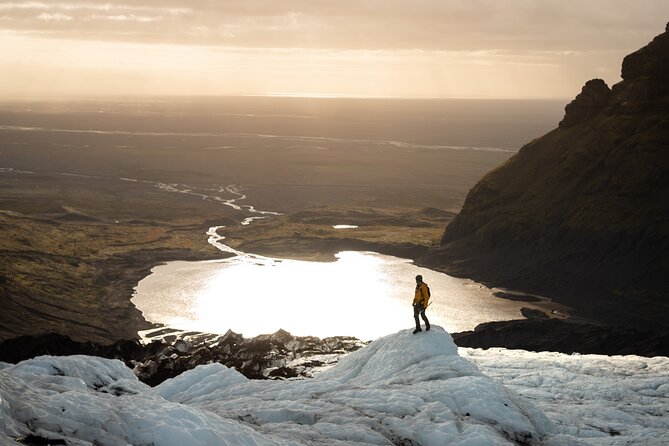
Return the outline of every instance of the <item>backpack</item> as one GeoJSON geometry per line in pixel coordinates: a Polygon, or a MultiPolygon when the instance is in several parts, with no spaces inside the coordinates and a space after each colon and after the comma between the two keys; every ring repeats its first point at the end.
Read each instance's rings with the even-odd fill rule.
{"type": "MultiPolygon", "coordinates": [[[[429,300],[431,297],[431,292],[429,286],[425,283],[423,282],[424,285],[427,290],[427,296],[426,302],[429,302],[429,300]]],[[[429,306],[429,303],[428,304],[429,306]]],[[[426,306],[427,308],[427,305],[426,306]]]]}

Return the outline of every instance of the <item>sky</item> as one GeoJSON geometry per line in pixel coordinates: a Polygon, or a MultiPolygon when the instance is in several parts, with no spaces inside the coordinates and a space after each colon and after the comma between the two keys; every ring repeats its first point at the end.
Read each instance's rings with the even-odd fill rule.
{"type": "Polygon", "coordinates": [[[622,58],[664,31],[669,15],[668,0],[283,0],[124,0],[0,1],[0,97],[31,96],[176,95],[260,95],[398,97],[527,98],[572,98],[589,78],[601,77],[610,85],[619,81],[622,58]]]}

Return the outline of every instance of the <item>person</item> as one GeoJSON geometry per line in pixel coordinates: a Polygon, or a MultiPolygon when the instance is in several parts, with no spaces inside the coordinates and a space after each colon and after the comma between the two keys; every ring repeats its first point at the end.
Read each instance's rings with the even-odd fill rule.
{"type": "Polygon", "coordinates": [[[415,334],[422,331],[419,319],[419,314],[425,323],[425,330],[430,331],[430,324],[425,314],[425,311],[428,305],[428,301],[430,297],[430,291],[428,285],[424,283],[421,275],[416,275],[416,282],[415,295],[413,300],[414,316],[416,327],[412,334],[415,334]]]}

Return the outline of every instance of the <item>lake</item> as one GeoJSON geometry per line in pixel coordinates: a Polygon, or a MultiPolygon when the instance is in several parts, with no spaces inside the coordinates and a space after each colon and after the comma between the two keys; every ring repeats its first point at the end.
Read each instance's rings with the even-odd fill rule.
{"type": "Polygon", "coordinates": [[[525,304],[493,297],[494,290],[470,280],[456,278],[414,265],[411,260],[373,253],[373,252],[339,252],[335,262],[320,262],[274,259],[250,256],[238,256],[225,260],[193,262],[175,261],[154,268],[151,274],[138,284],[133,301],[147,320],[180,329],[224,334],[228,329],[249,336],[274,332],[281,328],[295,335],[333,336],[348,335],[370,340],[414,325],[412,303],[416,275],[421,274],[430,287],[432,296],[427,315],[432,324],[441,325],[450,332],[470,330],[482,322],[522,318],[519,311],[525,304]]]}

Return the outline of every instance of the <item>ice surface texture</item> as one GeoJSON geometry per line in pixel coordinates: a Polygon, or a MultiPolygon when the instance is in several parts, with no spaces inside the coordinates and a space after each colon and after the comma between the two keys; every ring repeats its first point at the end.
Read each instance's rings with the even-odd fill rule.
{"type": "Polygon", "coordinates": [[[584,355],[569,355],[551,352],[529,352],[521,350],[493,349],[488,350],[472,349],[459,349],[462,356],[476,363],[483,372],[536,403],[555,424],[557,432],[546,442],[546,446],[583,444],[592,445],[669,445],[669,357],[659,357],[584,355]]]}
{"type": "MultiPolygon", "coordinates": [[[[604,437],[602,432],[579,428],[571,414],[587,416],[601,403],[594,399],[579,412],[561,411],[545,402],[569,396],[560,385],[571,377],[604,372],[604,368],[570,364],[563,374],[557,372],[561,365],[588,358],[557,355],[537,364],[530,352],[519,358],[514,352],[499,350],[488,352],[469,350],[465,353],[501,379],[508,377],[513,390],[482,374],[472,362],[460,356],[449,334],[437,326],[430,331],[414,335],[408,329],[379,339],[342,359],[337,365],[312,379],[287,381],[253,381],[220,364],[202,365],[154,388],[141,384],[121,361],[82,356],[36,358],[13,365],[0,365],[0,444],[16,445],[15,440],[31,434],[50,439],[64,439],[75,445],[256,445],[351,444],[366,445],[418,444],[422,445],[537,444],[572,444],[604,437]],[[534,399],[557,422],[551,422],[528,398],[534,399]],[[542,395],[542,382],[552,383],[542,395]],[[515,391],[526,393],[529,398],[519,396],[515,391]]],[[[637,381],[641,393],[638,402],[651,402],[652,411],[666,413],[666,362],[653,369],[660,381],[648,376],[637,381]]],[[[644,439],[651,441],[667,427],[660,417],[649,430],[635,424],[636,432],[646,432],[644,439]]],[[[619,425],[631,422],[622,411],[610,411],[599,416],[619,425]]],[[[617,367],[613,375],[630,377],[644,368],[640,361],[631,363],[632,369],[617,367]]],[[[596,389],[582,389],[583,399],[596,389]]],[[[626,436],[617,436],[605,435],[608,441],[626,436]]],[[[620,392],[633,391],[631,384],[620,392]]]]}

